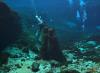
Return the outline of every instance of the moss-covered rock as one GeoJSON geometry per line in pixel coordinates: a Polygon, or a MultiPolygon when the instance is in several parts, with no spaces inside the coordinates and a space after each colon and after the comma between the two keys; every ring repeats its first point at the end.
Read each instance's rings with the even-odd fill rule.
{"type": "Polygon", "coordinates": [[[5,47],[13,42],[17,39],[18,39],[19,36],[21,32],[20,20],[19,22],[20,19],[17,13],[10,9],[5,3],[1,2],[0,3],[0,50],[5,48],[5,47]]]}

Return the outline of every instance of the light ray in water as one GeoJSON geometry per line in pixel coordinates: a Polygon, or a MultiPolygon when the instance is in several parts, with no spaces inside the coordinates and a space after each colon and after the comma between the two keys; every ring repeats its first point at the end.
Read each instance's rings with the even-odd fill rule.
{"type": "Polygon", "coordinates": [[[73,4],[73,0],[68,0],[68,1],[71,7],[73,4]]]}

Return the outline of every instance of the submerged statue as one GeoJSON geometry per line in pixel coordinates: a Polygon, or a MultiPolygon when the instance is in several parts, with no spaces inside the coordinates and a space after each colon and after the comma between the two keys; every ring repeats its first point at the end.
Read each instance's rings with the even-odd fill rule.
{"type": "Polygon", "coordinates": [[[65,62],[66,60],[61,51],[59,47],[59,44],[57,38],[55,34],[55,32],[53,28],[49,28],[47,25],[43,27],[41,31],[41,45],[42,45],[40,49],[40,56],[42,59],[49,60],[53,60],[51,59],[56,60],[60,62],[65,62]]]}

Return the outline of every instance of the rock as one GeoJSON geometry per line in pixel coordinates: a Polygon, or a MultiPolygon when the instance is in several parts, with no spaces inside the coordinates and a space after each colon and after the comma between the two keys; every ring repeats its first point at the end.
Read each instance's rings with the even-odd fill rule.
{"type": "Polygon", "coordinates": [[[46,73],[51,72],[51,65],[49,63],[45,64],[47,63],[43,64],[40,64],[39,69],[40,69],[39,72],[42,73],[46,73]]]}
{"type": "Polygon", "coordinates": [[[33,62],[31,70],[34,72],[40,71],[39,70],[39,64],[35,62],[33,62]]]}
{"type": "Polygon", "coordinates": [[[30,66],[26,67],[29,69],[30,69],[30,66]]]}
{"type": "Polygon", "coordinates": [[[40,60],[41,58],[42,57],[36,56],[34,60],[40,60]]]}
{"type": "Polygon", "coordinates": [[[50,63],[52,67],[59,67],[60,65],[60,63],[54,60],[50,60],[52,61],[50,63]]]}
{"type": "Polygon", "coordinates": [[[7,47],[3,52],[9,53],[11,58],[18,58],[22,57],[23,52],[21,52],[23,51],[16,47],[7,47]]]}
{"type": "Polygon", "coordinates": [[[94,35],[90,36],[87,40],[90,40],[88,41],[92,40],[97,42],[100,43],[100,35],[94,35]]]}
{"type": "Polygon", "coordinates": [[[23,52],[28,53],[29,53],[29,48],[28,47],[24,47],[22,50],[23,52]]]}
{"type": "Polygon", "coordinates": [[[21,61],[25,62],[25,59],[21,59],[21,61]]]}
{"type": "Polygon", "coordinates": [[[21,68],[21,65],[20,64],[16,64],[14,65],[18,68],[21,68]]]}
{"type": "Polygon", "coordinates": [[[5,72],[3,73],[8,73],[10,71],[10,67],[8,66],[2,66],[4,67],[0,68],[1,71],[1,69],[5,72]]]}
{"type": "Polygon", "coordinates": [[[4,48],[5,48],[9,45],[14,42],[19,38],[21,31],[20,20],[19,22],[20,19],[17,13],[10,9],[5,3],[1,2],[0,3],[0,50],[4,50],[4,48]]]}
{"type": "Polygon", "coordinates": [[[88,41],[87,44],[92,46],[96,46],[96,42],[94,41],[88,41]]]}
{"type": "Polygon", "coordinates": [[[63,73],[81,73],[75,70],[68,70],[70,71],[65,70],[65,71],[60,72],[63,73]]]}
{"type": "Polygon", "coordinates": [[[97,44],[97,42],[95,41],[88,41],[84,44],[84,48],[90,48],[90,49],[95,47],[97,44]]]}
{"type": "Polygon", "coordinates": [[[8,63],[8,59],[9,55],[8,53],[0,53],[0,66],[3,64],[7,64],[8,63]]]}

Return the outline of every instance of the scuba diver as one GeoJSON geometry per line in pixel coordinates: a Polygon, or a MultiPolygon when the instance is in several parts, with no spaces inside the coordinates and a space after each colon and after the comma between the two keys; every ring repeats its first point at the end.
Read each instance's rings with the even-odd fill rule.
{"type": "Polygon", "coordinates": [[[56,60],[60,62],[65,62],[66,60],[66,59],[63,55],[59,47],[59,45],[58,40],[56,36],[55,31],[53,28],[49,27],[47,23],[42,20],[44,19],[40,18],[42,17],[37,15],[35,16],[38,22],[38,25],[39,29],[38,27],[35,37],[36,35],[37,41],[38,42],[36,46],[38,49],[40,57],[41,58],[45,60],[52,60],[52,59],[56,60]]]}
{"type": "Polygon", "coordinates": [[[42,16],[35,15],[37,16],[35,16],[38,21],[38,24],[42,24],[43,22],[43,21],[41,17],[42,16]]]}

